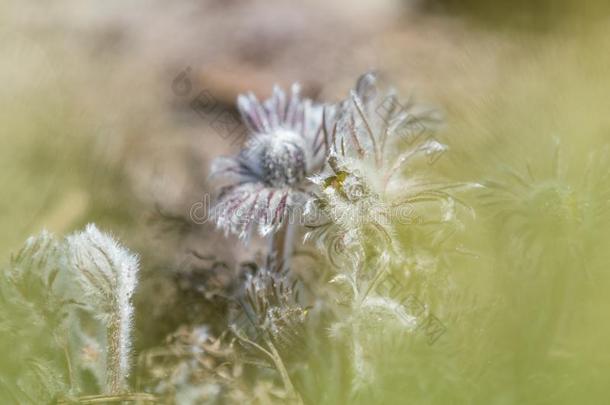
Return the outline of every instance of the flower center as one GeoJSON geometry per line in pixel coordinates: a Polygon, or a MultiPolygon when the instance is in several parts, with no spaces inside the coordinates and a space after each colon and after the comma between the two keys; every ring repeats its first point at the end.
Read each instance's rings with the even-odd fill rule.
{"type": "Polygon", "coordinates": [[[260,136],[260,155],[263,173],[263,177],[266,183],[273,187],[277,187],[294,186],[303,180],[306,175],[306,158],[303,146],[302,138],[297,134],[290,131],[282,130],[278,130],[272,134],[260,136]]]}
{"type": "Polygon", "coordinates": [[[340,170],[333,176],[326,178],[324,185],[324,188],[331,187],[342,197],[348,201],[353,202],[357,202],[369,197],[373,196],[373,194],[368,188],[361,177],[357,173],[351,174],[346,171],[340,170]]]}

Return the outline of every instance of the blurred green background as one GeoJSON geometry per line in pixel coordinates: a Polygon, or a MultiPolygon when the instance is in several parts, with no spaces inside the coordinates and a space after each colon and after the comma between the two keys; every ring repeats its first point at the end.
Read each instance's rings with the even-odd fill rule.
{"type": "MultiPolygon", "coordinates": [[[[259,1],[105,2],[96,4],[65,0],[42,4],[10,0],[0,4],[0,144],[0,254],[7,258],[28,236],[46,228],[61,235],[92,221],[111,231],[142,256],[143,274],[138,306],[150,309],[138,321],[138,348],[153,346],[182,322],[178,299],[167,281],[188,250],[226,252],[226,245],[209,224],[198,225],[188,221],[189,208],[208,190],[205,179],[211,157],[237,150],[234,139],[214,131],[210,117],[199,116],[188,103],[200,90],[209,89],[223,110],[234,111],[233,98],[249,88],[263,94],[275,83],[303,82],[306,92],[314,97],[339,99],[363,70],[376,67],[396,82],[398,87],[442,108],[448,123],[438,136],[452,150],[432,168],[456,180],[508,184],[513,191],[471,201],[477,217],[466,220],[448,250],[473,252],[469,256],[451,255],[434,273],[421,275],[416,288],[449,329],[436,345],[382,345],[378,356],[390,357],[372,400],[390,403],[605,404],[610,396],[609,306],[610,224],[608,161],[603,149],[610,141],[610,50],[609,5],[602,1],[413,1],[265,2],[259,1]],[[185,97],[172,92],[172,80],[189,66],[194,89],[185,97]]],[[[431,251],[435,259],[447,252],[431,251]]]]}

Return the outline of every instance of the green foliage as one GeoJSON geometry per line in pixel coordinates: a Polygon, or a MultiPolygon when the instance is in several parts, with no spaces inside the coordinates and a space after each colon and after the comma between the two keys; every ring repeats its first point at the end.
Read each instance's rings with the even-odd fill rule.
{"type": "Polygon", "coordinates": [[[62,265],[62,252],[54,238],[44,231],[39,237],[30,237],[20,252],[12,258],[8,267],[0,274],[2,281],[0,285],[0,338],[2,347],[6,348],[2,357],[2,383],[4,389],[0,390],[3,402],[36,403],[48,402],[55,395],[67,390],[68,384],[66,377],[66,360],[63,355],[66,343],[66,322],[71,304],[63,298],[57,287],[57,277],[62,265]]]}

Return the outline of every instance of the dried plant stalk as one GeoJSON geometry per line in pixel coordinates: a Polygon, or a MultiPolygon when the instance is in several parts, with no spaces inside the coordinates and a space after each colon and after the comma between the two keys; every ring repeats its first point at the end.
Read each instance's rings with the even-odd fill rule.
{"type": "Polygon", "coordinates": [[[125,401],[128,401],[140,404],[144,404],[149,403],[153,404],[157,402],[157,398],[153,395],[145,393],[126,393],[128,394],[112,395],[91,395],[74,398],[64,398],[58,399],[57,403],[58,405],[71,404],[96,404],[117,403],[121,403],[125,401]]]}

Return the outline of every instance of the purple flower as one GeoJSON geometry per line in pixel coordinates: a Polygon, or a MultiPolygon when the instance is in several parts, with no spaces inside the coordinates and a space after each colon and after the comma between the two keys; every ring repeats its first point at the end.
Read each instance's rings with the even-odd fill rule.
{"type": "Polygon", "coordinates": [[[303,206],[307,199],[306,188],[308,184],[307,178],[321,169],[328,150],[325,125],[326,116],[331,110],[300,96],[300,87],[294,83],[288,96],[283,90],[276,86],[271,97],[261,103],[253,93],[238,96],[238,107],[242,117],[251,134],[243,149],[235,156],[216,159],[212,166],[212,176],[221,179],[224,183],[219,197],[211,215],[218,227],[224,229],[225,233],[234,233],[246,240],[256,227],[262,236],[275,232],[286,219],[289,212],[294,208],[303,206]]]}

